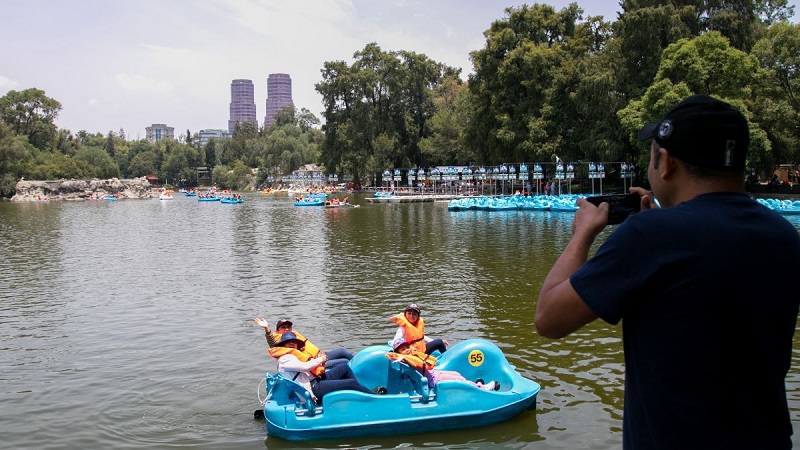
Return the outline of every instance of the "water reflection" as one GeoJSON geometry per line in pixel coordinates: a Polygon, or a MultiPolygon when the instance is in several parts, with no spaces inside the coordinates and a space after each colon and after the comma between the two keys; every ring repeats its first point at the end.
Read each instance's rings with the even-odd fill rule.
{"type": "MultiPolygon", "coordinates": [[[[262,330],[251,323],[254,316],[266,316],[272,323],[285,316],[322,348],[343,346],[353,351],[391,339],[395,329],[388,319],[412,300],[420,304],[430,335],[454,342],[479,336],[496,342],[519,371],[543,385],[536,410],[495,426],[431,434],[355,439],[344,442],[289,443],[266,437],[267,448],[588,448],[620,448],[624,369],[620,328],[596,321],[563,341],[541,339],[533,329],[533,313],[539,286],[571,235],[570,213],[447,211],[445,203],[371,205],[356,197],[357,208],[294,208],[289,197],[247,195],[243,205],[221,205],[177,197],[173,202],[138,201],[25,204],[0,203],[0,365],[0,432],[5,436],[0,448],[70,447],[207,448],[265,448],[265,424],[252,420],[258,382],[275,364],[267,355],[262,330]]],[[[794,424],[800,422],[800,351],[796,350],[787,385],[794,424]]],[[[800,229],[800,217],[787,217],[800,229]]]]}

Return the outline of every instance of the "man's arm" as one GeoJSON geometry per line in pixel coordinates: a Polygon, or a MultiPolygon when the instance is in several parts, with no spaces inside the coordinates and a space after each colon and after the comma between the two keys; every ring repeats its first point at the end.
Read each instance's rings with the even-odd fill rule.
{"type": "Polygon", "coordinates": [[[606,226],[608,214],[608,203],[603,203],[598,207],[580,198],[577,202],[579,207],[573,222],[573,237],[546,277],[541,287],[535,313],[536,332],[545,337],[560,338],[568,335],[597,318],[596,314],[590,309],[573,288],[568,278],[587,261],[590,248],[596,236],[606,226]]]}

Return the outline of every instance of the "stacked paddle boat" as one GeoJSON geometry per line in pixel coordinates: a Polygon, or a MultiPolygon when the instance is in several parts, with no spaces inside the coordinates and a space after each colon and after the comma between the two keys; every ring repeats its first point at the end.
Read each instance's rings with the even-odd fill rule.
{"type": "Polygon", "coordinates": [[[787,215],[800,215],[800,201],[773,199],[772,198],[764,199],[759,198],[755,201],[780,214],[787,215]]]}

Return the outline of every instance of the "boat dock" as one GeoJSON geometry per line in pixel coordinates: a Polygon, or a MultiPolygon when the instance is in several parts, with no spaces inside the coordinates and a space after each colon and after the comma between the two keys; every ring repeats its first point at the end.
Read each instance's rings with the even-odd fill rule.
{"type": "Polygon", "coordinates": [[[371,197],[364,199],[369,203],[406,203],[429,202],[448,202],[454,198],[461,198],[465,196],[461,195],[440,194],[431,194],[427,195],[397,195],[389,197],[371,197]]]}

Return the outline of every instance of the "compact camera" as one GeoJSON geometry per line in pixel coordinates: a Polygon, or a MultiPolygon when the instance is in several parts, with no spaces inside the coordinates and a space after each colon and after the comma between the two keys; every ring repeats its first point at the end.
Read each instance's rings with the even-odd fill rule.
{"type": "Polygon", "coordinates": [[[611,195],[603,195],[586,197],[587,201],[597,206],[604,202],[609,202],[608,225],[612,225],[621,223],[630,215],[640,211],[641,201],[639,194],[613,194],[611,195]]]}

